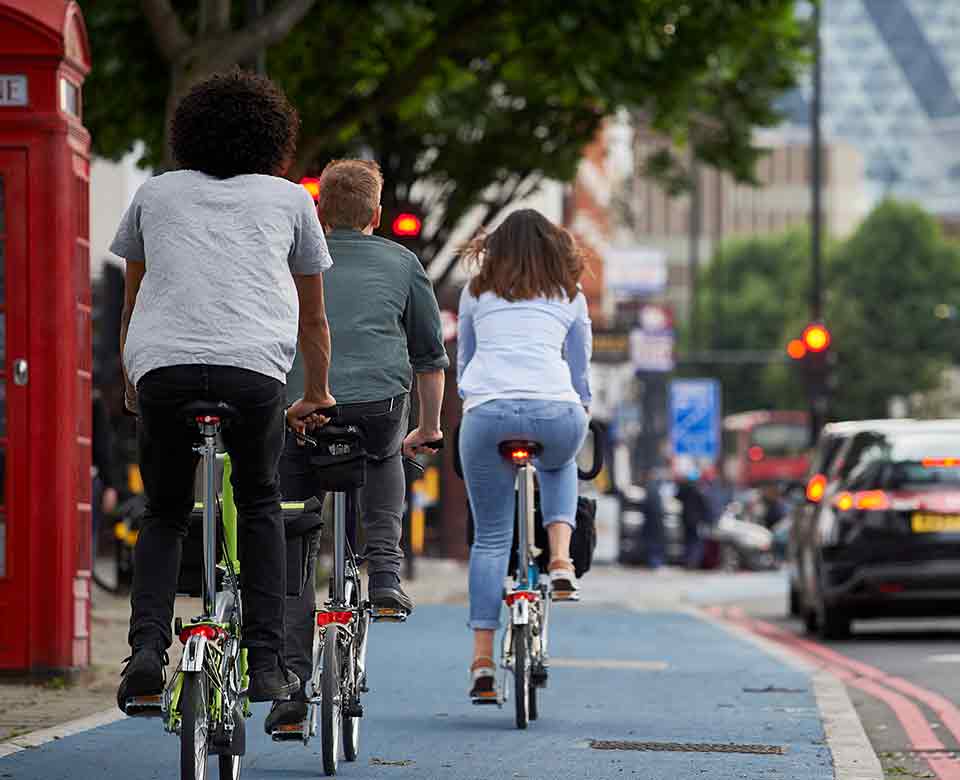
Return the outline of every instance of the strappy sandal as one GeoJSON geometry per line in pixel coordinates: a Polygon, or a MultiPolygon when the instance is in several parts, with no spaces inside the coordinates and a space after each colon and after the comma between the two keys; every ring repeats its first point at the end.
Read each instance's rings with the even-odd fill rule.
{"type": "Polygon", "coordinates": [[[497,703],[497,694],[495,682],[496,669],[494,659],[488,656],[477,656],[470,667],[472,686],[469,695],[474,704],[484,704],[497,703]]]}
{"type": "Polygon", "coordinates": [[[551,583],[551,598],[555,601],[574,601],[579,600],[579,586],[575,575],[575,571],[572,561],[565,559],[554,559],[549,562],[548,571],[551,583]]]}

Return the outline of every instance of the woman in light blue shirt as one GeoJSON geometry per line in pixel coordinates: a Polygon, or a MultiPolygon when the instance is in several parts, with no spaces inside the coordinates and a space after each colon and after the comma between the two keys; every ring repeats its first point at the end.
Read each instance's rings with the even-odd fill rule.
{"type": "Polygon", "coordinates": [[[530,209],[514,212],[492,233],[474,240],[464,253],[478,270],[461,295],[458,331],[458,384],[464,410],[459,449],[476,530],[470,561],[470,626],[474,631],[473,685],[472,698],[489,698],[494,682],[493,640],[499,623],[503,582],[507,572],[514,522],[514,469],[498,452],[499,443],[510,438],[538,441],[544,450],[536,462],[544,523],[547,528],[551,555],[549,568],[552,586],[558,593],[577,590],[569,543],[575,526],[577,499],[577,474],[575,458],[585,439],[590,399],[589,368],[592,336],[586,300],[578,285],[584,266],[583,256],[569,233],[530,209]]]}

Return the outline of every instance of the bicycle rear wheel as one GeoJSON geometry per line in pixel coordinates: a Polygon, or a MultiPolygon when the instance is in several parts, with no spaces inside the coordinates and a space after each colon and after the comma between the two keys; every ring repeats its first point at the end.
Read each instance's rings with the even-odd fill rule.
{"type": "Polygon", "coordinates": [[[337,771],[341,738],[342,721],[340,667],[338,646],[339,642],[339,626],[331,624],[326,627],[323,650],[323,661],[321,685],[321,735],[323,766],[325,774],[329,776],[335,775],[337,771]]]}
{"type": "Polygon", "coordinates": [[[516,724],[518,729],[527,729],[530,711],[529,707],[532,685],[530,671],[530,661],[528,639],[528,625],[515,625],[512,629],[512,646],[514,674],[514,691],[516,724]]]}
{"type": "Polygon", "coordinates": [[[241,756],[219,755],[219,776],[220,780],[239,780],[241,769],[241,756]]]}
{"type": "Polygon", "coordinates": [[[208,684],[204,672],[184,672],[180,700],[181,724],[181,780],[206,780],[207,761],[208,757],[209,717],[207,692],[208,684]]]}
{"type": "MultiPolygon", "coordinates": [[[[355,762],[359,754],[359,732],[360,718],[355,716],[342,715],[342,740],[345,760],[349,762],[355,762]]],[[[342,669],[343,674],[346,678],[344,690],[349,691],[351,696],[358,697],[358,680],[356,679],[357,667],[353,657],[354,647],[350,646],[344,653],[342,669]]]]}

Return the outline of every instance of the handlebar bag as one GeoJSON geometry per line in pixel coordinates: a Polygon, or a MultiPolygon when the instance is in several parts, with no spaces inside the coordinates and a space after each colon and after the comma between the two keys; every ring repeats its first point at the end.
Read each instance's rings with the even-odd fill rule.
{"type": "Polygon", "coordinates": [[[366,480],[366,464],[367,456],[363,444],[363,431],[356,425],[337,426],[328,425],[318,430],[316,435],[317,445],[310,455],[310,462],[314,477],[314,483],[317,489],[343,492],[362,487],[366,480]]]}

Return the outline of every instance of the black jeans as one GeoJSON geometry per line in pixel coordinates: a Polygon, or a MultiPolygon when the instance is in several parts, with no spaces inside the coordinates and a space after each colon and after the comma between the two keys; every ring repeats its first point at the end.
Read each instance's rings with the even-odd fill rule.
{"type": "Polygon", "coordinates": [[[241,585],[244,608],[243,645],[250,648],[266,648],[282,653],[286,579],[285,546],[277,471],[284,437],[284,385],[279,381],[252,371],[232,367],[205,365],[183,365],[153,370],[141,379],[137,388],[141,415],[138,430],[139,461],[148,506],[136,547],[129,642],[132,647],[155,645],[163,650],[172,643],[171,624],[183,543],[194,501],[194,482],[199,457],[192,449],[200,439],[196,425],[186,419],[180,410],[187,402],[201,400],[228,402],[238,410],[239,416],[223,428],[222,437],[232,461],[232,481],[238,513],[238,551],[241,563],[241,585]]]}
{"type": "MultiPolygon", "coordinates": [[[[366,449],[369,457],[366,480],[361,496],[361,509],[366,537],[364,557],[368,565],[368,572],[383,571],[398,573],[404,556],[400,548],[402,528],[402,513],[406,487],[401,448],[407,431],[409,412],[409,398],[404,396],[395,399],[393,409],[387,410],[390,401],[339,406],[340,415],[335,422],[360,424],[365,432],[366,449]]],[[[311,677],[314,615],[316,600],[314,582],[318,535],[308,541],[310,547],[305,586],[300,597],[288,597],[286,607],[286,665],[304,681],[311,677]]],[[[285,500],[297,501],[316,496],[323,500],[323,491],[317,489],[309,460],[311,447],[299,445],[291,434],[286,442],[280,468],[281,490],[285,500]]]]}

